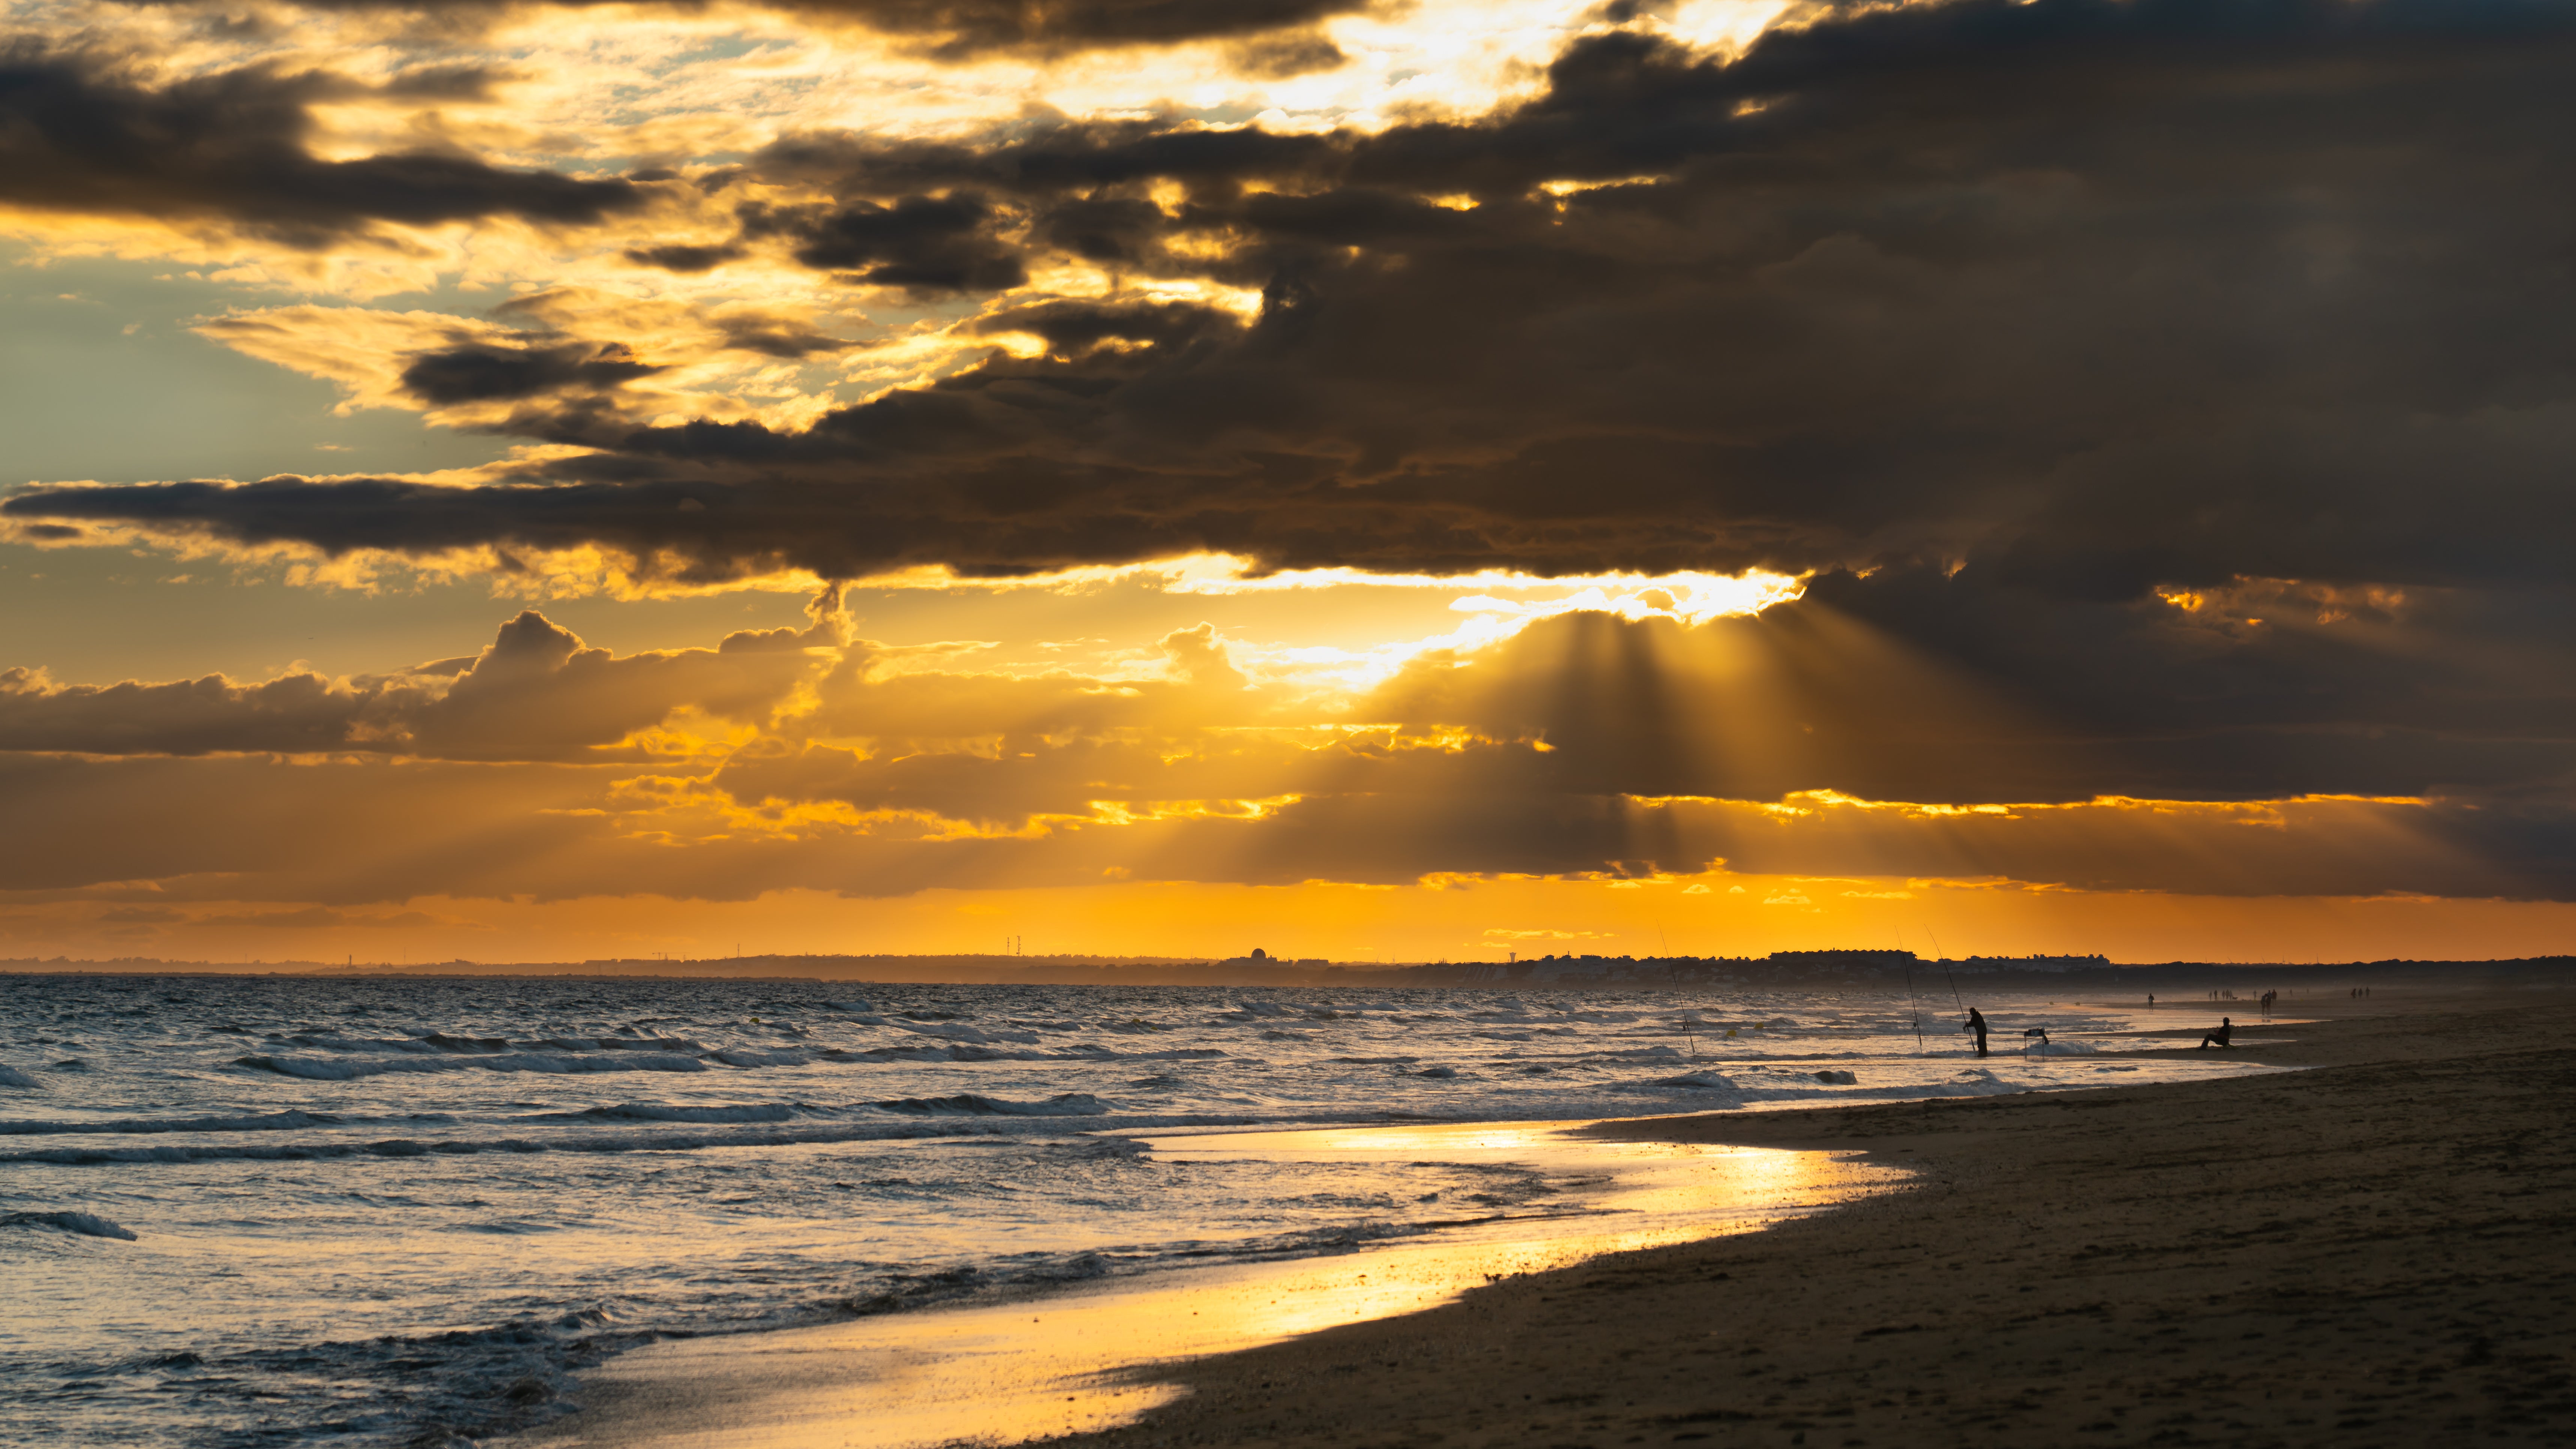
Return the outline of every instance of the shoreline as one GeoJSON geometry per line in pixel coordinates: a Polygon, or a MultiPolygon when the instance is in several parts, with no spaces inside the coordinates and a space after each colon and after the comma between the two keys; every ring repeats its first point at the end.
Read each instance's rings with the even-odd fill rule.
{"type": "Polygon", "coordinates": [[[624,1351],[582,1377],[582,1409],[491,1443],[511,1449],[772,1449],[1024,1442],[1121,1422],[1182,1392],[1160,1378],[1158,1368],[1438,1306],[1499,1277],[1540,1274],[1621,1252],[1749,1232],[1870,1193],[1903,1189],[1908,1173],[1854,1161],[1851,1153],[1584,1140],[1580,1119],[1194,1133],[1143,1137],[1173,1167],[1248,1160],[1394,1165],[1416,1158],[1538,1171],[1579,1193],[1551,1209],[1507,1211],[1343,1249],[1185,1265],[897,1313],[753,1332],[672,1338],[624,1351]]]}
{"type": "Polygon", "coordinates": [[[1714,1439],[1749,1444],[1900,1445],[2567,1443],[2576,1436],[2576,1152],[2564,1120],[2576,1083],[2576,1003],[2509,991],[2416,997],[2321,1013],[2304,1000],[2296,1039],[2238,1053],[2299,1071],[2080,1092],[1606,1122],[1582,1130],[1590,1138],[1856,1150],[1922,1175],[1919,1184],[1746,1235],[1620,1255],[1476,1290],[1455,1304],[1156,1371],[1188,1392],[1133,1424],[1071,1440],[1104,1449],[1192,1444],[1609,1445],[1714,1439]]]}
{"type": "MultiPolygon", "coordinates": [[[[2098,1139],[2109,1127],[2133,1155],[2170,1156],[2176,1143],[2136,1142],[2134,1117],[2203,1114],[2181,1132],[2184,1157],[2227,1158],[2226,1130],[2250,1119],[2226,1092],[2249,1083],[2313,1082],[2340,1068],[2376,1071],[2536,1054],[2529,1044],[2576,1033],[2576,1006],[2518,991],[2407,999],[2412,1019],[2380,1015],[2398,1002],[2301,1004],[2298,1017],[2261,1024],[2267,1036],[2232,1053],[2250,1064],[2321,1069],[2140,1086],[1601,1121],[1572,1128],[1568,1140],[1824,1151],[1903,1169],[1916,1180],[1750,1234],[1722,1234],[1664,1247],[1614,1249],[1477,1288],[1437,1306],[1388,1306],[1335,1328],[1318,1319],[1295,1337],[1258,1346],[1122,1354],[1089,1376],[1120,1413],[1071,1413],[1049,1423],[977,1424],[977,1443],[1069,1439],[1105,1444],[1324,1443],[1355,1436],[1371,1443],[1611,1443],[1692,1439],[1724,1425],[1731,1440],[1770,1424],[1747,1442],[1804,1442],[1808,1427],[1835,1431],[1821,1443],[1920,1443],[1942,1418],[1973,1427],[1977,1442],[2144,1442],[2145,1386],[2126,1404],[2103,1404],[2119,1391],[2068,1394],[2052,1388],[2002,1389],[2001,1378],[2045,1379],[2066,1365],[2017,1362],[1994,1377],[2003,1405],[1954,1404],[1959,1388],[1943,1364],[1904,1365],[1909,1339],[1949,1343],[1993,1329],[1952,1313],[1948,1284],[1979,1283],[1959,1304],[2006,1296],[2031,1312],[2011,1322],[2055,1320],[2063,1353],[2120,1353],[2124,1311],[2105,1295],[2068,1307],[2069,1275],[2034,1215],[2065,1207],[2050,1171],[2116,1168],[2116,1160],[2063,1158],[2068,1135],[2098,1139]],[[1969,1230],[1992,1199],[2007,1199],[2002,1226],[2041,1281],[2018,1282],[2014,1254],[1961,1261],[1995,1246],[1969,1230]],[[1860,1270],[1890,1232],[1909,1237],[1935,1261],[1906,1284],[1897,1258],[1860,1270]],[[1881,1401],[1858,1407],[1874,1373],[1942,1384],[1881,1401]],[[1760,1380],[1804,1390],[1836,1377],[1846,1380],[1830,1402],[1801,1404],[1799,1393],[1746,1394],[1760,1380]],[[1617,1293],[1618,1320],[1606,1322],[1582,1306],[1592,1293],[1617,1293]],[[2084,1424],[2041,1413],[2051,1396],[2087,1406],[2084,1424]],[[1835,1346],[1871,1348],[1875,1369],[1837,1361],[1835,1346]],[[1703,1320],[1742,1325],[1725,1350],[1703,1320]],[[1541,1360],[1524,1358],[1536,1340],[1550,1345],[1541,1360]],[[1570,1413],[1616,1403],[1622,1412],[1570,1413]]],[[[503,1441],[511,1445],[724,1442],[705,1435],[708,1408],[767,1394],[773,1407],[801,1396],[800,1430],[758,1434],[764,1445],[843,1444],[831,1414],[856,1412],[847,1369],[823,1369],[835,1337],[884,1349],[912,1331],[895,1319],[758,1333],[715,1351],[731,1363],[697,1365],[694,1385],[620,1354],[632,1374],[602,1403],[503,1441]]],[[[2200,1003],[2175,1003],[2176,1025],[2127,1033],[2135,1058],[2179,1053],[2207,1027],[2200,1003]]],[[[2576,1396],[2526,1373],[2548,1433],[2576,1422],[2576,1396]]],[[[937,1313],[1059,1313],[1079,1295],[937,1313]]],[[[2302,1423],[2287,1416],[2279,1439],[2245,1438],[2254,1421],[2236,1418],[2225,1443],[2301,1442],[2302,1423]]],[[[2160,1416],[2156,1442],[2193,1442],[2195,1411],[2160,1416]]],[[[1327,1274],[1368,1263],[1366,1252],[1278,1266],[1327,1274]]],[[[2171,1357],[2173,1327],[2161,1320],[2131,1347],[2171,1357]]],[[[2541,1067],[2576,1083],[2576,1054],[2540,1047],[2541,1067]]],[[[2352,1413],[2336,1410],[2338,1442],[2379,1442],[2352,1413]]],[[[2219,1232],[2257,1236],[2284,1226],[2278,1219],[2219,1232]]],[[[2541,1253],[2563,1277],[2576,1248],[2541,1253]]],[[[2145,1303],[2138,1311],[2189,1320],[2189,1313],[2145,1303]]],[[[2552,1159],[2558,1188],[2571,1180],[2564,1155],[2552,1159]]],[[[2227,1196],[2205,1168],[2193,1186],[2227,1196]]],[[[2153,1249],[2101,1249],[2104,1263],[2153,1249]]],[[[885,1442],[882,1427],[847,1442],[885,1442]]],[[[2303,1388],[2308,1409],[2331,1395],[2303,1388]]],[[[2154,1212],[2160,1193],[2130,1200],[2154,1212]]],[[[2265,1356],[2242,1346],[2227,1361],[2265,1356]]]]}

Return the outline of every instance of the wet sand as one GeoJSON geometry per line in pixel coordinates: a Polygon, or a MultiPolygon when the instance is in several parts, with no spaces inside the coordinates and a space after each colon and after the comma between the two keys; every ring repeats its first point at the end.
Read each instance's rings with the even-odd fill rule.
{"type": "MultiPolygon", "coordinates": [[[[2399,1445],[2576,1444],[2576,1005],[2565,992],[2440,997],[2383,990],[2367,1004],[2291,1002],[2300,1016],[2347,1016],[2247,1034],[2294,1039],[2245,1054],[2315,1070],[2135,1089],[1603,1124],[1595,1136],[1864,1150],[1922,1173],[1919,1186],[1751,1234],[1623,1255],[1482,1288],[1451,1305],[1154,1372],[1192,1391],[1129,1426],[1078,1439],[1085,1445],[1662,1445],[2399,1445]]],[[[2184,1050],[2218,1014],[2196,1002],[2172,1008],[2184,1050]]]]}
{"type": "Polygon", "coordinates": [[[978,1303],[776,1331],[665,1341],[621,1355],[583,1379],[581,1412],[502,1443],[527,1449],[909,1449],[951,1442],[1010,1443],[1120,1423],[1186,1392],[1155,1370],[1172,1363],[1272,1343],[1352,1323],[1414,1313],[1502,1277],[1542,1274],[1596,1257],[1744,1232],[1905,1184],[1911,1175],[1849,1153],[1575,1137],[1583,1121],[1145,1134],[1159,1160],[1179,1168],[1206,1161],[1485,1162],[1540,1170],[1568,1191],[1513,1210],[1460,1201],[1461,1218],[1438,1233],[1328,1255],[1154,1271],[978,1303]]]}
{"type": "MultiPolygon", "coordinates": [[[[1915,1173],[1911,1185],[1765,1229],[1561,1263],[1616,1243],[1516,1249],[1499,1238],[1408,1268],[1378,1252],[1200,1276],[1149,1301],[1120,1285],[965,1314],[926,1314],[648,1349],[615,1361],[584,1393],[592,1408],[530,1437],[541,1444],[807,1446],[1064,1436],[1081,1445],[1621,1445],[2574,1444],[2576,1437],[2576,994],[2437,997],[2384,990],[2369,1003],[2291,1002],[2300,1021],[2246,1026],[2240,1057],[2314,1070],[2137,1088],[1615,1122],[1579,1129],[1594,1142],[1828,1150],[1915,1173]],[[1060,1315],[1043,1328],[1049,1363],[999,1376],[973,1367],[1006,1322],[1060,1315]],[[1221,1309],[1241,1316],[1231,1339],[1179,1318],[1221,1309]],[[1249,1310],[1284,1293],[1309,1304],[1295,1322],[1249,1310]],[[1174,1362],[1184,1343],[1257,1346],[1174,1362]],[[884,1386],[920,1374],[897,1403],[884,1386]]],[[[2218,1013],[2196,1003],[2171,1008],[2174,1026],[2104,1050],[2186,1051],[2218,1013]]]]}

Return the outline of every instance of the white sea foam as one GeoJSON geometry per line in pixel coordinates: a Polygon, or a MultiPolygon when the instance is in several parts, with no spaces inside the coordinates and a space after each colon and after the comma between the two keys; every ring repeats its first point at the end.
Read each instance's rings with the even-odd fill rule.
{"type": "Polygon", "coordinates": [[[1738,1083],[1714,1071],[1699,1071],[1672,1077],[1657,1079],[1645,1085],[1656,1087],[1734,1092],[1738,1090],[1738,1083]]]}
{"type": "Polygon", "coordinates": [[[40,1089],[42,1084],[32,1077],[11,1067],[0,1065],[0,1087],[40,1089]]]}

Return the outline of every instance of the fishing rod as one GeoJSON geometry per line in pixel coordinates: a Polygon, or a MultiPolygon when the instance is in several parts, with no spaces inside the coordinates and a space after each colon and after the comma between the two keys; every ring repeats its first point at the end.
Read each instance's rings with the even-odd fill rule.
{"type": "Polygon", "coordinates": [[[1912,953],[1902,947],[1902,932],[1900,927],[1897,932],[1901,963],[1903,967],[1909,996],[1909,1010],[1915,1034],[1918,1040],[1918,1057],[1924,1053],[1924,1048],[1919,1005],[1911,978],[1912,953]]]}
{"type": "Polygon", "coordinates": [[[1946,953],[1938,946],[1937,937],[1927,925],[1926,933],[1935,946],[1936,957],[1943,966],[1945,976],[1954,994],[1954,1005],[1958,1006],[1964,1020],[1966,1014],[1966,1009],[1956,987],[1955,978],[1950,972],[1946,958],[1946,953]]]}

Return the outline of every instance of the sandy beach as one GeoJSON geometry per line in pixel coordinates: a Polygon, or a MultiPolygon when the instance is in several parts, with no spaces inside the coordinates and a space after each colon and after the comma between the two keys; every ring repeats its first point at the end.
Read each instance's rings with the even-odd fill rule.
{"type": "MultiPolygon", "coordinates": [[[[2243,1049],[2263,1061],[2315,1070],[2146,1089],[1605,1124],[1594,1135],[1857,1149],[1922,1173],[1919,1186],[1753,1234],[1612,1257],[1479,1290],[1451,1305],[1158,1372],[1192,1391],[1134,1425],[1084,1440],[1104,1444],[1596,1445],[1686,1442],[1838,1446],[1948,1444],[2403,1445],[2576,1442],[2576,1143],[2566,1124],[2576,1093],[2576,1007],[2554,992],[2504,998],[2382,994],[2346,1017],[2246,1033],[2289,1042],[2243,1049]]],[[[2172,1037],[2195,1039],[2217,1012],[2178,1007],[2172,1037]]]]}
{"type": "MultiPolygon", "coordinates": [[[[1823,1150],[1913,1173],[1911,1184],[1764,1229],[1514,1273],[1423,1312],[1380,1301],[1366,1319],[1239,1351],[1170,1361],[1188,1325],[1141,1325],[1133,1303],[1077,1331],[1106,1358],[1166,1360],[1088,1381],[1052,1423],[1013,1409],[957,1426],[980,1443],[1040,1436],[1116,1446],[1199,1444],[1574,1445],[1692,1442],[1807,1445],[2563,1443],[2576,1432],[2576,1156],[2564,1124],[2576,1078],[2576,1004],[2555,993],[2506,996],[2388,995],[2241,1032],[2250,1058],[2303,1071],[2130,1089],[1611,1122],[1575,1130],[1594,1141],[1823,1150]]],[[[533,1439],[556,1444],[882,1443],[847,1359],[908,1331],[899,1319],[669,1349],[533,1439]]],[[[2184,1051],[2217,1016],[2196,1003],[2174,1010],[2174,1025],[2105,1050],[2184,1051]]],[[[1366,1254],[1294,1269],[1318,1280],[1368,1269],[1366,1254]]]]}

